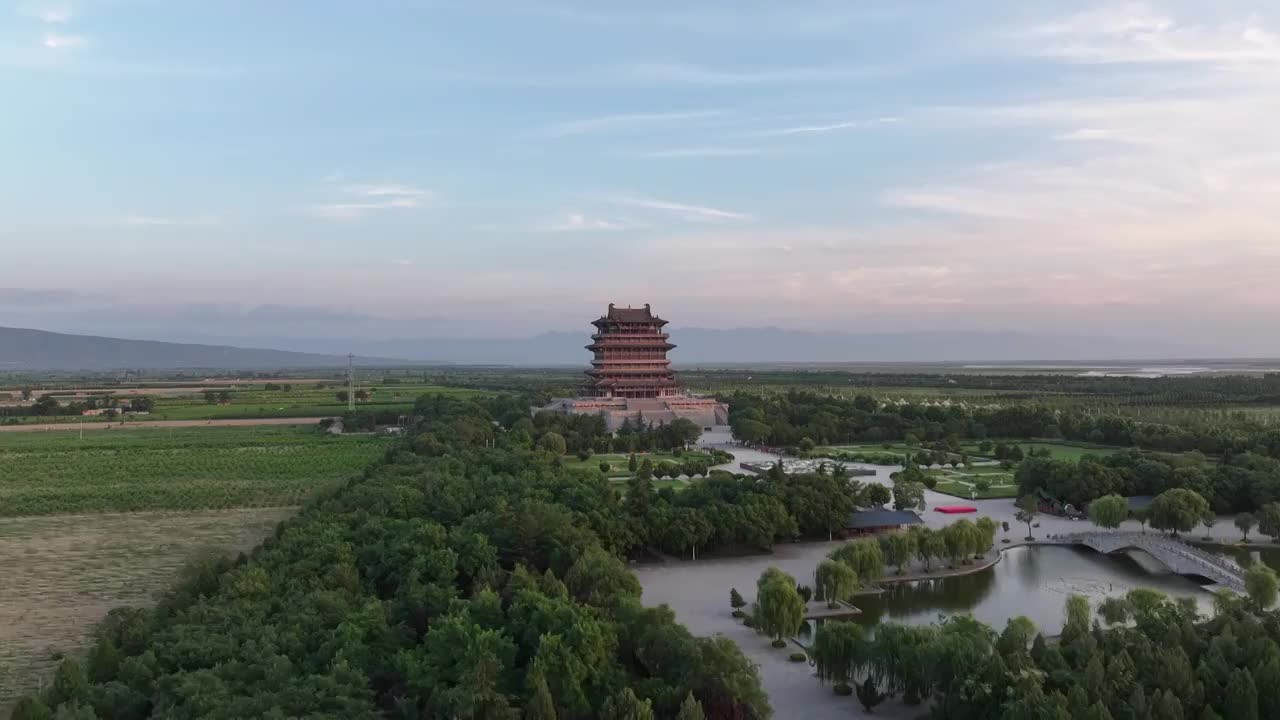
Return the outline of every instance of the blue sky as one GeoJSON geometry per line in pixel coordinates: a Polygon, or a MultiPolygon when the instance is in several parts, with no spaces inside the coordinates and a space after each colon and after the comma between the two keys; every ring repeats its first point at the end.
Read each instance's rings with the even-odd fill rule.
{"type": "Polygon", "coordinates": [[[1174,339],[1192,334],[1221,345],[1225,354],[1280,353],[1274,326],[1280,297],[1280,130],[1280,10],[1271,2],[755,2],[198,2],[16,0],[0,11],[0,324],[140,337],[496,336],[580,328],[607,303],[650,303],[679,325],[862,330],[1013,329],[1174,339]]]}

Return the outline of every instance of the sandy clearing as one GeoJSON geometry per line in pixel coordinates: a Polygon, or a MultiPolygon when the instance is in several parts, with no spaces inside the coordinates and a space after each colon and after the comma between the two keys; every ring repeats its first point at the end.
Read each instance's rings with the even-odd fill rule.
{"type": "Polygon", "coordinates": [[[75,422],[40,424],[0,425],[0,432],[77,431],[82,428],[86,430],[102,430],[113,429],[128,430],[154,428],[227,427],[270,425],[299,425],[318,424],[322,417],[298,417],[296,418],[255,418],[233,419],[132,421],[126,422],[75,422]]]}

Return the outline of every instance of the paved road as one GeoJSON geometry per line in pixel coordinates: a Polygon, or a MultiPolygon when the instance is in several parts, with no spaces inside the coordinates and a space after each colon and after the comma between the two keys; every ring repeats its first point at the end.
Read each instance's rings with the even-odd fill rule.
{"type": "Polygon", "coordinates": [[[75,422],[40,424],[0,425],[0,432],[77,431],[81,429],[94,430],[119,429],[123,430],[200,427],[231,427],[265,425],[299,425],[318,424],[322,417],[299,417],[295,418],[256,418],[234,419],[133,421],[125,422],[75,422]]]}

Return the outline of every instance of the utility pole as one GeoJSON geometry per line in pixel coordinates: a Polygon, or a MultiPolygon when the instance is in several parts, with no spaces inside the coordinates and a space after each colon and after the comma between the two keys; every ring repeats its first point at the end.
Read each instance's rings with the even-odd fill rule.
{"type": "Polygon", "coordinates": [[[355,408],[354,370],[353,367],[354,355],[349,353],[348,358],[349,362],[347,375],[348,387],[348,412],[354,412],[355,408]]]}

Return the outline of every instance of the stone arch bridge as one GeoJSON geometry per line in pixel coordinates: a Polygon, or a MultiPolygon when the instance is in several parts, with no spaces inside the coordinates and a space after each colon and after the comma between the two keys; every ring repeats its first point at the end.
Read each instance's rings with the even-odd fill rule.
{"type": "Polygon", "coordinates": [[[1142,550],[1153,556],[1172,571],[1179,574],[1202,576],[1239,593],[1245,592],[1244,571],[1235,561],[1204,551],[1167,535],[1130,532],[1083,532],[1053,536],[1051,543],[1082,545],[1104,554],[1109,554],[1131,549],[1142,550]]]}

